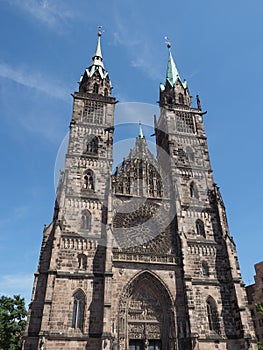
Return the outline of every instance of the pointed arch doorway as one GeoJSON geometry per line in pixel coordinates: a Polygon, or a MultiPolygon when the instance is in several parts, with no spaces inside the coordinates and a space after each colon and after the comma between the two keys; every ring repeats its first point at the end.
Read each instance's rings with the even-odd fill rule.
{"type": "Polygon", "coordinates": [[[164,284],[155,275],[150,272],[143,272],[137,276],[127,285],[120,301],[118,329],[119,346],[119,350],[172,350],[176,349],[174,309],[172,299],[164,284]]]}

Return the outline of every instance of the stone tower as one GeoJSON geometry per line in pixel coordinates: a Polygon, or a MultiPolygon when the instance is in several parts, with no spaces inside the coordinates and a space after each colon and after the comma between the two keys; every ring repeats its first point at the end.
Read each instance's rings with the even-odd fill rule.
{"type": "Polygon", "coordinates": [[[52,223],[44,229],[39,265],[35,278],[23,349],[71,350],[190,350],[223,349],[228,350],[255,349],[255,339],[247,307],[244,287],[240,273],[235,246],[228,229],[224,205],[218,188],[214,182],[209,159],[200,101],[197,96],[197,108],[193,107],[187,84],[182,81],[177,70],[168,44],[169,54],[165,85],[160,86],[160,117],[154,121],[157,153],[156,158],[148,148],[141,124],[134,147],[112,174],[112,157],[115,98],[111,96],[111,83],[102,59],[99,31],[97,46],[91,63],[80,80],[79,91],[73,94],[73,110],[68,148],[65,164],[65,171],[61,173],[52,223]]]}

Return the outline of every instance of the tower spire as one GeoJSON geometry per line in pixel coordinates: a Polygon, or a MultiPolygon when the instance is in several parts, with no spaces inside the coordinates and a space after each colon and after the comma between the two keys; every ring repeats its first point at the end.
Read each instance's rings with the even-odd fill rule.
{"type": "Polygon", "coordinates": [[[144,137],[143,130],[142,129],[142,125],[140,121],[139,123],[139,133],[138,137],[141,139],[145,138],[144,137]]]}
{"type": "Polygon", "coordinates": [[[100,39],[102,35],[102,26],[99,26],[98,29],[98,37],[97,44],[96,48],[95,53],[92,59],[91,66],[99,66],[103,68],[104,69],[103,59],[102,57],[101,46],[100,39]]]}
{"type": "Polygon", "coordinates": [[[98,26],[98,32],[97,37],[98,35],[97,43],[94,55],[90,64],[85,70],[84,74],[81,77],[79,83],[80,84],[79,89],[80,92],[86,92],[95,93],[106,96],[109,96],[111,91],[112,87],[108,74],[104,67],[101,48],[101,44],[100,40],[102,35],[102,26],[98,26]]]}
{"type": "Polygon", "coordinates": [[[178,79],[181,81],[181,79],[178,71],[173,58],[171,51],[171,44],[168,37],[165,37],[166,43],[167,43],[167,47],[169,52],[169,56],[168,61],[166,75],[166,79],[170,84],[171,86],[175,86],[178,79]]]}

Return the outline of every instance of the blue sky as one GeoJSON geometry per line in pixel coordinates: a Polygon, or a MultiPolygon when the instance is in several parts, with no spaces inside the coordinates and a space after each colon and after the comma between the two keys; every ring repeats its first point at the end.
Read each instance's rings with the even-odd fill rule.
{"type": "Polygon", "coordinates": [[[215,180],[220,187],[227,210],[230,229],[237,245],[243,279],[246,284],[253,283],[253,264],[263,260],[262,245],[263,221],[262,203],[263,195],[262,178],[263,118],[261,110],[263,91],[263,72],[262,57],[263,53],[262,28],[263,2],[259,0],[248,1],[178,0],[161,1],[115,0],[110,1],[68,0],[0,0],[0,122],[1,161],[2,169],[1,183],[0,248],[0,294],[10,294],[19,293],[29,301],[32,287],[32,277],[37,268],[43,226],[51,221],[55,196],[54,183],[54,169],[58,150],[63,139],[67,133],[72,111],[72,98],[70,94],[76,90],[79,77],[90,63],[96,44],[97,25],[104,25],[102,44],[104,61],[114,87],[113,93],[120,102],[138,102],[156,105],[159,95],[159,83],[164,81],[167,59],[167,51],[164,41],[165,34],[171,38],[173,55],[182,78],[186,78],[192,95],[200,94],[203,110],[209,110],[204,119],[215,180]]]}

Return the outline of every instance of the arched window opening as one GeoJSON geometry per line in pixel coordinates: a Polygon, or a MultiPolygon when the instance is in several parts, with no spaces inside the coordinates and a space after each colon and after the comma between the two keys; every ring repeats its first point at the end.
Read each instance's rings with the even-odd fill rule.
{"type": "Polygon", "coordinates": [[[186,154],[184,150],[182,149],[184,148],[178,148],[178,158],[180,162],[185,163],[186,158],[186,154]]]}
{"type": "Polygon", "coordinates": [[[98,94],[99,90],[99,86],[96,82],[93,87],[93,93],[94,93],[98,94]]]}
{"type": "Polygon", "coordinates": [[[128,178],[125,178],[126,189],[126,193],[129,194],[130,194],[130,192],[131,182],[130,177],[126,177],[128,178]]]}
{"type": "Polygon", "coordinates": [[[154,173],[153,169],[150,169],[149,176],[149,194],[150,196],[154,196],[154,173]]]}
{"type": "Polygon", "coordinates": [[[167,103],[170,105],[174,104],[173,103],[173,98],[169,96],[167,99],[167,103]]]}
{"type": "Polygon", "coordinates": [[[72,328],[83,330],[84,315],[85,303],[85,296],[83,292],[79,291],[75,293],[73,297],[74,299],[73,305],[72,322],[72,328]]]}
{"type": "Polygon", "coordinates": [[[184,98],[182,93],[179,93],[178,97],[179,103],[180,104],[184,104],[184,98]]]}
{"type": "Polygon", "coordinates": [[[96,136],[92,135],[90,135],[87,141],[86,150],[87,153],[96,155],[97,153],[98,155],[98,138],[96,136]]]}
{"type": "Polygon", "coordinates": [[[157,195],[158,197],[162,197],[162,183],[160,178],[157,178],[157,195]]]}
{"type": "Polygon", "coordinates": [[[197,187],[195,183],[193,181],[190,185],[190,194],[191,198],[199,199],[199,196],[197,187]]]}
{"type": "Polygon", "coordinates": [[[91,228],[91,212],[90,214],[89,210],[84,210],[83,212],[82,210],[81,223],[81,228],[89,231],[91,228]]]}
{"type": "Polygon", "coordinates": [[[108,89],[106,87],[104,90],[104,96],[108,96],[108,89]]]}
{"type": "Polygon", "coordinates": [[[84,178],[84,188],[90,190],[94,190],[94,175],[92,171],[90,170],[89,170],[85,173],[84,178]]]}
{"type": "Polygon", "coordinates": [[[87,256],[84,254],[79,254],[78,257],[78,268],[82,270],[86,270],[87,266],[87,256]]]}
{"type": "Polygon", "coordinates": [[[186,152],[188,160],[193,163],[195,159],[194,153],[193,149],[189,146],[186,147],[186,152]]]}
{"type": "Polygon", "coordinates": [[[219,318],[216,304],[213,298],[211,297],[209,297],[206,302],[209,327],[209,328],[211,331],[215,331],[216,333],[220,334],[220,329],[219,318]]]}
{"type": "Polygon", "coordinates": [[[208,277],[209,275],[209,270],[208,265],[204,260],[202,263],[202,275],[208,277]]]}
{"type": "Polygon", "coordinates": [[[197,235],[201,235],[201,236],[205,237],[205,229],[204,224],[202,220],[198,219],[196,222],[196,231],[197,235]]]}

